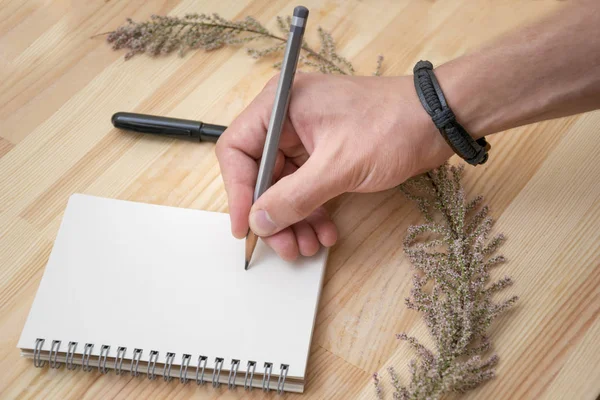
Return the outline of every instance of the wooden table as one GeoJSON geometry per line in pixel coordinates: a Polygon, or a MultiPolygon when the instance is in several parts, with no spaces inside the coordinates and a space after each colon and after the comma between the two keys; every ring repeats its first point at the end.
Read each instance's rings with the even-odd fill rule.
{"type": "MultiPolygon", "coordinates": [[[[31,361],[20,359],[16,344],[44,269],[69,195],[75,192],[182,207],[227,211],[227,203],[213,146],[126,134],[111,128],[110,117],[115,111],[138,111],[227,124],[248,104],[274,72],[269,61],[255,61],[236,48],[151,59],[143,55],[126,62],[95,34],[117,28],[128,16],[140,21],[154,14],[181,15],[188,12],[217,12],[230,19],[252,15],[274,28],[276,15],[287,15],[297,2],[238,0],[67,1],[3,0],[0,9],[0,398],[262,398],[261,392],[245,393],[129,377],[33,368],[31,361]]],[[[593,113],[524,127],[492,138],[493,152],[486,166],[467,169],[465,183],[469,194],[484,194],[498,220],[497,229],[509,237],[502,251],[510,260],[499,272],[511,275],[517,283],[506,294],[520,294],[519,305],[493,325],[491,335],[501,359],[497,378],[465,397],[475,399],[595,399],[600,390],[600,113],[593,113]]],[[[416,208],[395,190],[375,194],[343,196],[330,204],[341,238],[331,253],[309,363],[305,399],[339,399],[374,398],[371,373],[382,371],[388,395],[392,394],[384,368],[393,364],[403,375],[413,352],[395,339],[395,333],[406,330],[420,337],[427,337],[420,315],[404,307],[412,272],[400,245],[408,225],[420,221],[416,208]]],[[[343,54],[353,61],[361,73],[370,74],[379,53],[385,54],[384,74],[406,74],[420,57],[439,64],[471,49],[488,39],[562,5],[553,1],[361,1],[309,0],[303,3],[312,10],[307,39],[314,44],[316,25],[331,29],[343,54]]]]}

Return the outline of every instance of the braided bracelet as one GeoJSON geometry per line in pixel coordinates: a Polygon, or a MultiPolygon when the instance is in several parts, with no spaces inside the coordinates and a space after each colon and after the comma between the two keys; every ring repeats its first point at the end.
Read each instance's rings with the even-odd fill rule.
{"type": "Polygon", "coordinates": [[[474,140],[456,120],[456,117],[448,105],[440,86],[433,72],[433,65],[428,61],[419,61],[413,69],[415,86],[419,99],[426,111],[431,117],[433,122],[453,151],[471,165],[476,165],[485,163],[488,158],[488,152],[491,146],[484,138],[474,140]]]}

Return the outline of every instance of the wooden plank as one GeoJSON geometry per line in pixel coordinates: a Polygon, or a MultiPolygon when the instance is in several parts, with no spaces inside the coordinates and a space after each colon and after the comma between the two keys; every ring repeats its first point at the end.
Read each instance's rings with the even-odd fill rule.
{"type": "Polygon", "coordinates": [[[572,352],[555,378],[545,391],[542,398],[547,399],[559,399],[563,393],[569,393],[573,398],[594,400],[597,389],[597,381],[600,374],[600,360],[593,354],[597,348],[600,335],[600,318],[596,318],[592,325],[586,332],[584,336],[572,352]],[[581,376],[576,381],[573,376],[581,376]]]}
{"type": "Polygon", "coordinates": [[[15,146],[7,140],[3,138],[0,137],[0,158],[1,158],[15,146]]]}

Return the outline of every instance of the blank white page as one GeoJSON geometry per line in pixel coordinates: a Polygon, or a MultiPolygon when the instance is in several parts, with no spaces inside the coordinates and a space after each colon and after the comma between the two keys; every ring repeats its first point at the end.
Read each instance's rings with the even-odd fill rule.
{"type": "Polygon", "coordinates": [[[273,362],[273,374],[279,374],[280,364],[289,364],[289,377],[304,377],[314,322],[328,250],[323,249],[315,256],[290,263],[284,262],[260,240],[248,271],[244,270],[244,241],[232,238],[228,214],[131,202],[76,194],[71,197],[39,288],[18,345],[21,349],[33,349],[37,338],[45,339],[43,350],[50,350],[51,340],[62,340],[60,351],[65,352],[69,341],[79,342],[76,354],[81,354],[85,343],[94,343],[92,355],[99,355],[102,344],[111,345],[108,357],[115,357],[119,346],[127,347],[126,358],[130,359],[134,348],[143,349],[142,361],[148,361],[151,349],[159,352],[158,363],[163,363],[167,352],[176,353],[174,365],[181,365],[181,354],[192,354],[190,369],[200,354],[208,357],[207,368],[212,368],[216,357],[224,358],[223,371],[228,369],[232,359],[240,360],[240,369],[245,369],[248,360],[257,361],[257,373],[262,371],[264,362],[273,362]]]}

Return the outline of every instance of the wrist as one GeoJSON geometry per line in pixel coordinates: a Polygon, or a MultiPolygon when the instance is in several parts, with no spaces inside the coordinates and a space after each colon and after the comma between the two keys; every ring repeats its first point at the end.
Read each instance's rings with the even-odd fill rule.
{"type": "Polygon", "coordinates": [[[494,121],[491,121],[488,102],[486,98],[490,93],[482,92],[478,93],[478,82],[481,78],[478,72],[473,70],[469,65],[469,62],[464,57],[447,63],[435,68],[435,73],[439,83],[444,93],[447,102],[456,117],[456,119],[475,140],[498,131],[494,125],[494,121]]]}
{"type": "Polygon", "coordinates": [[[420,102],[445,140],[455,153],[469,164],[474,165],[484,164],[488,158],[488,152],[490,147],[485,138],[474,139],[472,135],[457,121],[456,116],[449,105],[443,90],[434,72],[434,68],[431,62],[421,60],[415,64],[413,71],[414,85],[420,102]]]}
{"type": "Polygon", "coordinates": [[[396,109],[396,113],[400,118],[396,126],[406,126],[406,122],[407,116],[410,120],[410,129],[404,129],[399,132],[405,135],[411,135],[413,143],[412,148],[414,152],[412,159],[413,159],[409,175],[412,176],[425,172],[442,164],[454,154],[453,151],[434,124],[431,117],[426,111],[422,105],[415,89],[414,81],[412,76],[404,76],[394,78],[396,83],[394,91],[399,97],[390,102],[396,109]],[[405,112],[398,115],[398,104],[405,112]]]}

